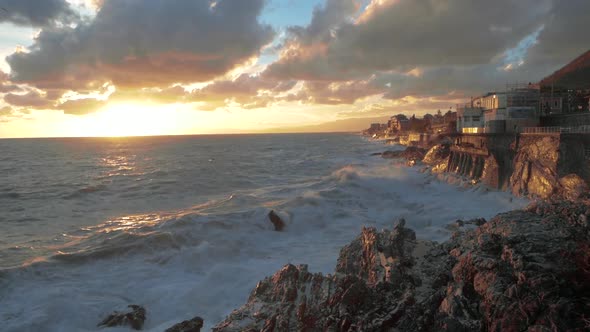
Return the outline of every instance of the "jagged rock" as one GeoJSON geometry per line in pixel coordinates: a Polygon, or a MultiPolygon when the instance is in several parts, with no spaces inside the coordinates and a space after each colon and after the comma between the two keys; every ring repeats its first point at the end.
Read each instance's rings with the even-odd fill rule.
{"type": "Polygon", "coordinates": [[[488,222],[472,221],[481,227],[454,236],[448,241],[439,245],[416,241],[414,232],[406,228],[402,221],[391,231],[378,232],[371,228],[364,228],[360,236],[340,251],[335,276],[308,273],[306,266],[287,265],[273,276],[260,282],[250,296],[247,304],[235,311],[224,321],[216,326],[214,331],[500,331],[580,331],[589,329],[587,313],[590,312],[590,278],[590,203],[561,202],[540,202],[524,210],[500,214],[488,222]]]}
{"type": "Polygon", "coordinates": [[[459,330],[518,331],[529,330],[583,330],[585,325],[582,314],[590,310],[590,289],[588,283],[579,281],[588,277],[587,253],[580,249],[589,243],[588,228],[577,223],[579,215],[565,218],[562,210],[586,211],[587,207],[568,209],[561,202],[548,206],[532,207],[527,211],[515,211],[497,216],[474,231],[466,233],[450,247],[460,252],[452,269],[452,280],[447,284],[446,293],[435,319],[442,330],[452,331],[459,330]],[[532,212],[539,209],[540,213],[532,212]],[[587,260],[584,264],[578,263],[587,260]]]}
{"type": "Polygon", "coordinates": [[[136,330],[141,330],[145,321],[146,317],[146,309],[138,305],[129,305],[128,307],[132,309],[132,311],[127,313],[114,312],[98,324],[98,326],[114,327],[115,326],[129,326],[136,330]]]}
{"type": "Polygon", "coordinates": [[[450,153],[450,144],[438,144],[434,146],[427,152],[422,161],[426,164],[431,166],[432,172],[439,173],[446,171],[448,166],[450,153]]]}
{"type": "Polygon", "coordinates": [[[194,317],[193,319],[184,321],[173,326],[165,330],[165,332],[200,332],[200,331],[203,326],[204,322],[202,318],[200,317],[194,317]]]}
{"type": "Polygon", "coordinates": [[[413,265],[412,251],[416,244],[416,237],[415,232],[405,227],[405,220],[401,219],[392,231],[384,230],[379,232],[374,228],[363,228],[360,236],[351,243],[343,248],[340,252],[336,268],[336,273],[348,275],[354,275],[362,279],[366,280],[369,285],[374,285],[380,282],[396,282],[400,277],[405,275],[405,270],[413,265]]]}
{"type": "Polygon", "coordinates": [[[306,265],[287,265],[273,276],[258,283],[245,306],[231,313],[227,319],[216,326],[213,331],[246,331],[250,330],[263,331],[370,331],[392,326],[415,301],[410,290],[417,281],[412,277],[406,277],[407,266],[413,263],[411,256],[415,243],[415,233],[404,227],[403,220],[391,231],[378,232],[373,228],[364,228],[362,234],[350,245],[341,251],[336,275],[309,274],[306,265]],[[368,257],[359,264],[355,264],[351,261],[361,256],[363,252],[368,257]],[[388,279],[386,270],[393,271],[388,279]]]}
{"type": "Polygon", "coordinates": [[[285,225],[284,221],[273,211],[275,210],[271,210],[268,215],[269,219],[274,226],[275,231],[281,231],[284,229],[285,225]]]}
{"type": "Polygon", "coordinates": [[[512,191],[515,195],[533,195],[542,198],[547,198],[557,191],[559,184],[557,172],[557,166],[559,155],[559,139],[555,137],[545,137],[542,139],[533,141],[527,144],[524,144],[519,148],[514,160],[514,171],[510,179],[510,183],[512,191]]]}

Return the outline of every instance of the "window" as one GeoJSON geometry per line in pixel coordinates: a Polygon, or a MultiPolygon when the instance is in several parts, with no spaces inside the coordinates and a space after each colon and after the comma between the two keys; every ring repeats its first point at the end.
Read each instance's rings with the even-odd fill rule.
{"type": "Polygon", "coordinates": [[[473,116],[472,119],[473,122],[479,122],[480,120],[480,116],[473,116]]]}

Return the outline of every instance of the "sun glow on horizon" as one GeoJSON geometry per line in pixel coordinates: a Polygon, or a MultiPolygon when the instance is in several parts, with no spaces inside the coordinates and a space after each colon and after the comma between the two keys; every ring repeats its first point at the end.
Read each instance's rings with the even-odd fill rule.
{"type": "Polygon", "coordinates": [[[175,134],[178,127],[178,121],[169,110],[149,104],[135,103],[115,103],[107,106],[98,112],[84,116],[84,119],[80,119],[70,124],[68,130],[73,136],[88,137],[112,137],[166,135],[175,134]]]}

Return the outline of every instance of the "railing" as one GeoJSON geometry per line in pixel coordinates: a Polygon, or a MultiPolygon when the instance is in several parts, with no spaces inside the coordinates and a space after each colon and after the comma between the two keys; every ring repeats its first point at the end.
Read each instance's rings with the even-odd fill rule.
{"type": "Polygon", "coordinates": [[[590,125],[583,125],[585,126],[569,127],[528,127],[522,128],[522,133],[529,134],[534,134],[557,133],[590,133],[590,125]]]}

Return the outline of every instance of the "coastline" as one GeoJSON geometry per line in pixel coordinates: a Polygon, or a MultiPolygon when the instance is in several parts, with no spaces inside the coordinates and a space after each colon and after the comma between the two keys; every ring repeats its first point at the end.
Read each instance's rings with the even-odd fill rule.
{"type": "MultiPolygon", "coordinates": [[[[435,243],[419,239],[443,241],[448,239],[453,231],[476,228],[469,220],[482,216],[490,218],[498,211],[506,211],[522,205],[505,192],[486,191],[483,187],[468,185],[459,188],[436,180],[436,174],[425,174],[425,166],[419,162],[413,167],[407,167],[405,159],[385,160],[380,156],[370,156],[371,152],[383,151],[384,147],[377,144],[357,144],[353,158],[335,159],[334,168],[318,182],[314,180],[310,187],[296,188],[296,192],[286,191],[288,186],[257,193],[258,199],[250,195],[234,196],[213,209],[224,214],[207,216],[186,211],[177,216],[173,214],[152,225],[144,224],[131,239],[123,232],[107,243],[96,250],[71,253],[54,257],[50,262],[33,265],[20,272],[9,273],[24,276],[53,274],[63,285],[59,292],[75,296],[69,302],[85,301],[86,295],[98,291],[92,284],[109,285],[112,294],[102,297],[99,307],[82,307],[90,310],[79,316],[97,324],[115,309],[127,314],[127,305],[138,304],[147,308],[145,331],[161,331],[196,314],[205,317],[202,327],[208,329],[223,321],[225,315],[248,300],[247,295],[258,281],[270,275],[286,263],[309,264],[309,271],[320,272],[324,275],[333,273],[339,251],[358,235],[362,226],[391,229],[398,218],[407,218],[406,228],[412,228],[418,240],[412,252],[423,249],[431,250],[435,243]],[[282,232],[277,232],[267,216],[269,209],[274,209],[287,225],[282,232]],[[147,245],[156,245],[161,252],[155,255],[134,254],[147,245]],[[130,293],[125,288],[131,276],[147,273],[146,279],[134,282],[130,293]],[[60,277],[64,263],[82,278],[60,277]],[[242,219],[230,206],[242,201],[246,204],[240,208],[248,219],[242,219]],[[197,240],[206,235],[206,243],[193,249],[188,240],[197,240]],[[123,249],[121,257],[110,254],[113,243],[123,249]],[[158,288],[167,290],[163,302],[158,288]],[[153,270],[151,263],[161,265],[162,269],[153,270]],[[171,297],[180,297],[187,300],[178,301],[171,297]],[[223,253],[231,253],[229,260],[223,253]],[[471,199],[474,204],[464,204],[471,199]],[[465,223],[454,222],[458,218],[465,223]]],[[[32,290],[23,289],[27,284],[19,284],[5,299],[33,296],[44,289],[50,290],[54,283],[35,276],[32,290]]],[[[418,294],[425,294],[428,282],[423,281],[418,294]]],[[[88,325],[68,321],[70,328],[88,325]]],[[[423,255],[414,255],[412,261],[423,261],[423,255]]],[[[386,147],[404,154],[403,147],[386,147]]],[[[47,320],[39,319],[34,326],[39,328],[47,320]]],[[[45,330],[60,330],[52,325],[45,330]]],[[[52,322],[64,323],[59,317],[52,322]]],[[[144,220],[140,215],[131,220],[144,220]]],[[[195,318],[193,326],[201,323],[195,318]]]]}
{"type": "MultiPolygon", "coordinates": [[[[274,275],[259,282],[245,305],[233,312],[212,330],[219,332],[252,330],[271,331],[279,330],[390,331],[512,331],[581,330],[590,327],[584,313],[590,312],[590,290],[588,283],[590,275],[590,224],[590,200],[568,201],[556,196],[548,200],[536,200],[526,208],[498,214],[491,219],[458,220],[448,226],[455,231],[450,239],[441,243],[417,239],[414,231],[405,227],[406,221],[401,219],[389,230],[378,231],[374,228],[363,228],[360,236],[341,250],[334,275],[310,274],[306,265],[287,265],[274,275]]],[[[429,172],[439,180],[446,169],[440,166],[442,156],[431,156],[438,151],[421,154],[409,149],[392,153],[388,158],[396,158],[411,167],[431,157],[423,171],[429,172]]]]}

